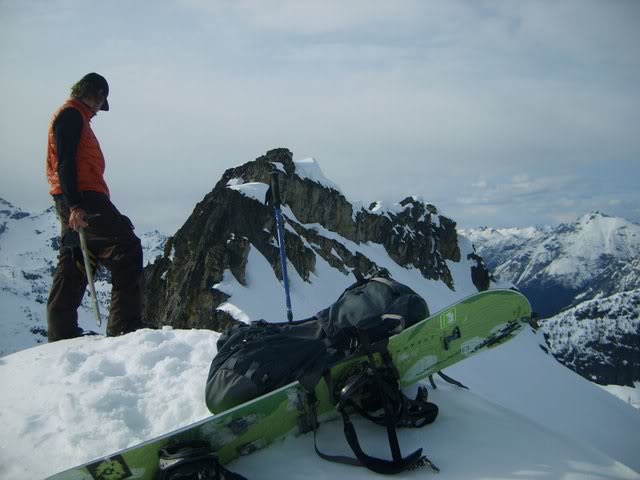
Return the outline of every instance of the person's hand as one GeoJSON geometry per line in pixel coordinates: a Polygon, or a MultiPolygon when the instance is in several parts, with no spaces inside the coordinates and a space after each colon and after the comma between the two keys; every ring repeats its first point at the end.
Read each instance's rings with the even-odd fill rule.
{"type": "Polygon", "coordinates": [[[81,208],[77,207],[72,209],[71,210],[69,220],[69,225],[74,231],[79,231],[79,228],[83,227],[83,228],[88,226],[87,217],[87,213],[81,208]]]}

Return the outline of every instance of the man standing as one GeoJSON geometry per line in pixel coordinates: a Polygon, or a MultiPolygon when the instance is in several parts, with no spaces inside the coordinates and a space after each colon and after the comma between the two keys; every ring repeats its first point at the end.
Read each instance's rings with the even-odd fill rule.
{"type": "Polygon", "coordinates": [[[58,263],[47,305],[48,337],[49,342],[80,336],[83,330],[79,328],[77,310],[81,303],[87,284],[87,277],[79,244],[78,229],[84,229],[90,256],[110,270],[112,278],[111,304],[107,329],[107,336],[115,336],[133,331],[140,326],[142,313],[142,253],[140,240],[133,232],[134,228],[129,219],[120,213],[111,202],[108,188],[104,179],[105,161],[98,141],[91,128],[90,121],[100,110],[109,111],[109,87],[105,78],[95,73],[88,73],[71,88],[71,96],[53,116],[48,133],[47,175],[56,210],[61,223],[61,237],[58,263]]]}

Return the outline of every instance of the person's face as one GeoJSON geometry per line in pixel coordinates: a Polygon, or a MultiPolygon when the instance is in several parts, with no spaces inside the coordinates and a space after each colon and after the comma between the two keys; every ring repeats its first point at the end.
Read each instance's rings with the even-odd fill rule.
{"type": "Polygon", "coordinates": [[[85,98],[84,102],[90,107],[94,114],[96,114],[100,111],[103,104],[106,98],[100,91],[95,97],[85,98]]]}
{"type": "Polygon", "coordinates": [[[103,104],[106,98],[102,93],[98,93],[96,97],[96,99],[94,113],[98,113],[102,107],[103,104]]]}

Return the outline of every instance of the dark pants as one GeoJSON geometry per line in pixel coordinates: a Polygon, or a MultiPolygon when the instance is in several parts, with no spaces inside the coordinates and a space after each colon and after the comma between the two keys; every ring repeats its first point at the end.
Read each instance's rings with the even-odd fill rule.
{"type": "MultiPolygon", "coordinates": [[[[112,282],[111,303],[107,328],[107,336],[116,336],[133,331],[141,326],[142,308],[142,252],[140,239],[133,233],[133,227],[128,218],[122,215],[104,194],[93,192],[83,192],[82,208],[90,215],[96,215],[88,220],[89,225],[85,230],[88,248],[99,264],[104,265],[111,273],[112,282]]],[[[87,277],[78,265],[84,265],[78,235],[68,225],[70,211],[62,195],[54,197],[55,206],[61,223],[61,245],[58,258],[58,263],[47,305],[48,337],[49,342],[80,336],[82,332],[78,325],[78,317],[77,310],[81,303],[87,286],[87,277]]]]}

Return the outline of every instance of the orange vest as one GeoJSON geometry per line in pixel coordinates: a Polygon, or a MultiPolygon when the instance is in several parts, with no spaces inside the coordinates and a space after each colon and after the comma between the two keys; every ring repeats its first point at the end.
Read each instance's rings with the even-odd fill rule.
{"type": "Polygon", "coordinates": [[[109,196],[109,190],[103,176],[105,169],[105,160],[98,141],[93,132],[90,125],[90,120],[95,115],[88,106],[78,99],[71,98],[65,102],[61,108],[54,114],[49,128],[48,139],[47,164],[47,177],[51,188],[49,193],[53,195],[62,194],[58,170],[58,155],[53,126],[59,114],[65,109],[70,107],[79,111],[83,118],[83,126],[76,156],[78,191],[94,191],[103,193],[109,196]]]}

